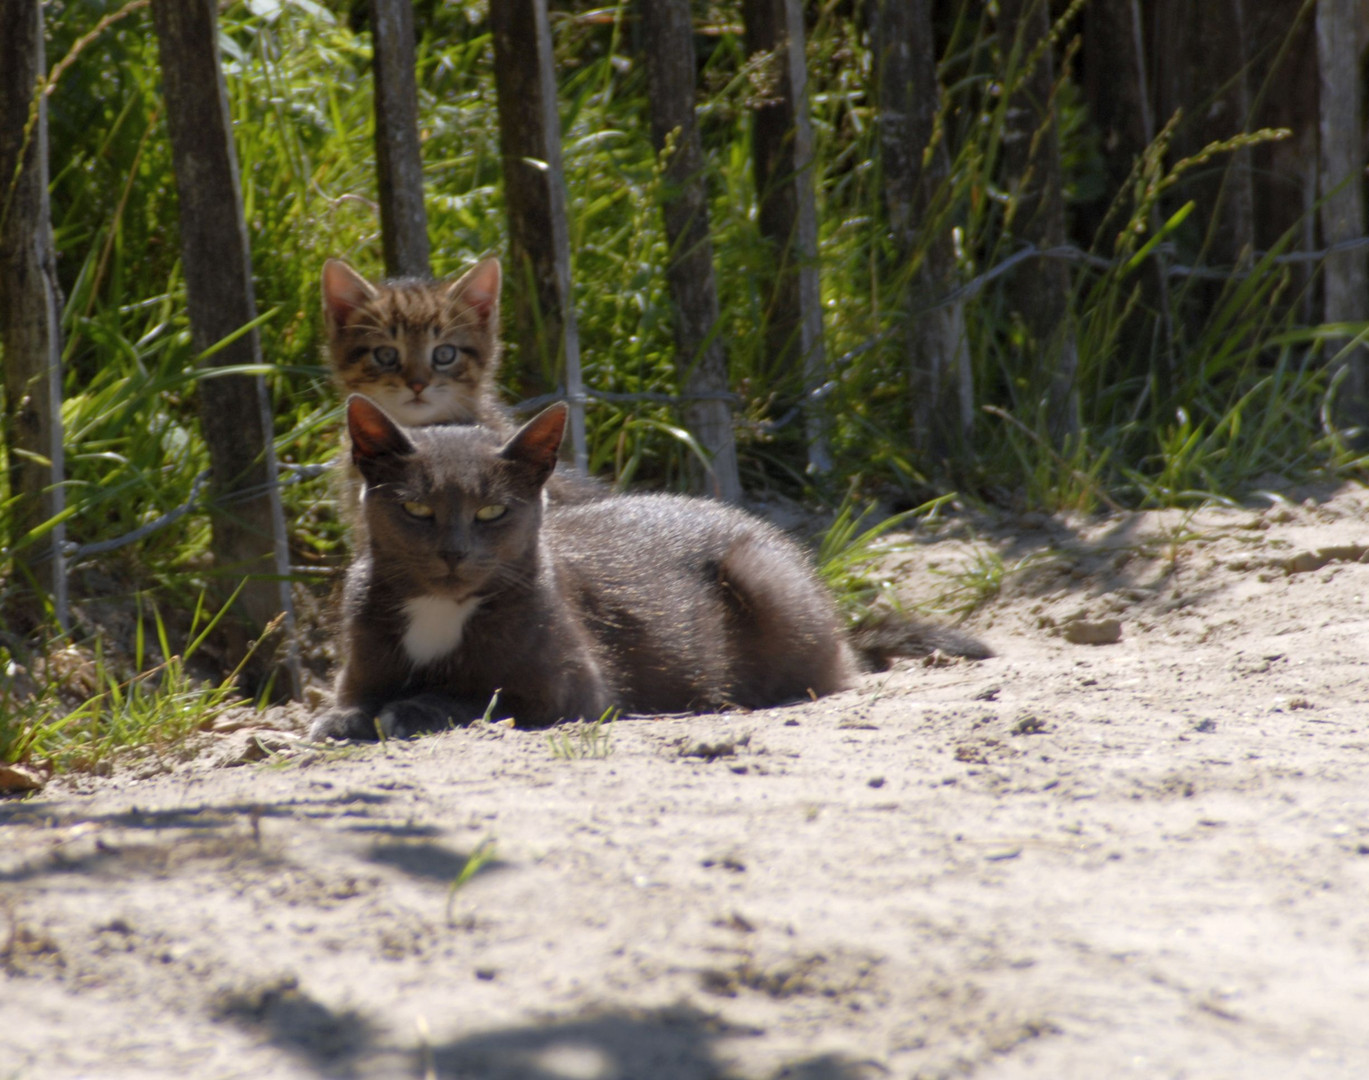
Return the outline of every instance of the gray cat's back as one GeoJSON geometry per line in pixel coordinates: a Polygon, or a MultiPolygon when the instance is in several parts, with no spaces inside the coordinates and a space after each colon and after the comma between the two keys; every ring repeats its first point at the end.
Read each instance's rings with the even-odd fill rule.
{"type": "Polygon", "coordinates": [[[667,711],[735,705],[754,707],[833,692],[847,685],[856,665],[841,635],[831,599],[816,579],[804,553],[777,529],[744,511],[709,500],[671,495],[635,495],[612,498],[589,506],[551,507],[544,521],[544,536],[556,562],[563,597],[576,607],[605,649],[605,660],[636,711],[667,711]]]}
{"type": "Polygon", "coordinates": [[[552,550],[565,559],[606,569],[639,570],[648,573],[664,559],[691,562],[716,556],[741,537],[751,537],[787,550],[802,558],[796,547],[777,529],[743,510],[707,499],[671,494],[636,494],[611,497],[590,505],[551,507],[544,520],[544,533],[552,550]]]}

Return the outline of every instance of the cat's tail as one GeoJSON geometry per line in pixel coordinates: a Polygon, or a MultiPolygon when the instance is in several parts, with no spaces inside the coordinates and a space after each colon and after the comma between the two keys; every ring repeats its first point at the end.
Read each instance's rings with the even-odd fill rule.
{"type": "Polygon", "coordinates": [[[868,670],[879,671],[887,670],[894,658],[924,657],[937,650],[946,655],[973,659],[986,659],[994,654],[986,644],[971,636],[950,628],[929,624],[896,612],[884,612],[865,618],[848,632],[850,642],[868,670]]]}

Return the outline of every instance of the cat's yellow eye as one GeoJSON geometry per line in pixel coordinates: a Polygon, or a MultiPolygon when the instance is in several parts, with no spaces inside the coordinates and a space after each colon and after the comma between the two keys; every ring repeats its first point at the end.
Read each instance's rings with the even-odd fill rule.
{"type": "Polygon", "coordinates": [[[490,504],[480,508],[476,512],[475,517],[482,522],[490,522],[499,519],[505,514],[507,509],[504,505],[498,504],[490,504]]]}
{"type": "Polygon", "coordinates": [[[424,503],[413,501],[406,501],[401,504],[404,511],[412,517],[420,519],[428,519],[434,517],[434,511],[432,507],[424,503]]]}

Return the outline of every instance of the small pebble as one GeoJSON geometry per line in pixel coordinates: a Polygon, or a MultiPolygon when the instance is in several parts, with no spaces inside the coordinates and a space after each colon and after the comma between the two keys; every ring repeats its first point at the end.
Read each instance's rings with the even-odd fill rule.
{"type": "Polygon", "coordinates": [[[1067,623],[1063,631],[1065,639],[1073,644],[1100,645],[1114,644],[1122,639],[1122,623],[1116,619],[1105,619],[1096,621],[1077,620],[1067,623]]]}

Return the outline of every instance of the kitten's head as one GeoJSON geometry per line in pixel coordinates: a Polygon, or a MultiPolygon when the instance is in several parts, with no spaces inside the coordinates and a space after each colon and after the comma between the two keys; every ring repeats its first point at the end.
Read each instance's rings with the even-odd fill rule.
{"type": "Polygon", "coordinates": [[[341,260],[327,260],[322,271],[323,310],[330,358],[336,380],[345,392],[365,394],[403,423],[416,426],[440,423],[475,423],[481,419],[481,404],[492,392],[499,356],[499,297],[501,271],[498,259],[485,259],[460,277],[433,282],[406,278],[372,284],[341,260]]]}
{"type": "Polygon", "coordinates": [[[543,487],[554,468],[568,413],[564,404],[553,405],[522,427],[513,437],[503,442],[492,430],[477,426],[434,426],[405,430],[366,397],[355,395],[348,399],[347,412],[353,460],[366,482],[362,498],[374,576],[392,583],[401,596],[429,595],[461,600],[531,583],[543,505],[543,487]]]}

